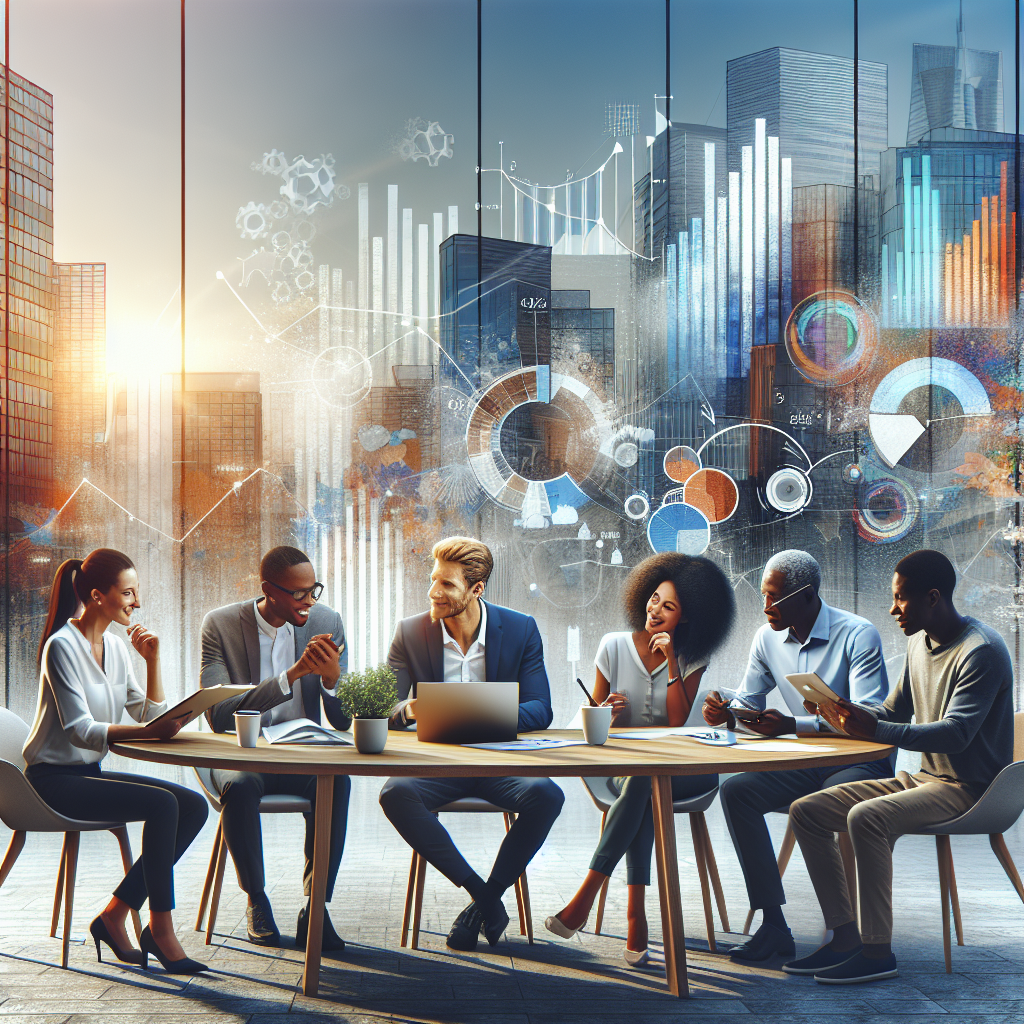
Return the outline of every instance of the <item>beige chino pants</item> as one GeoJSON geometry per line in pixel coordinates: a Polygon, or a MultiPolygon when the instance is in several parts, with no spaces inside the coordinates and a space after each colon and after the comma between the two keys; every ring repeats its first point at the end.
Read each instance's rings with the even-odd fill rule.
{"type": "Polygon", "coordinates": [[[896,778],[846,783],[805,796],[791,804],[790,821],[823,913],[826,927],[830,929],[858,920],[850,903],[844,869],[835,833],[848,831],[856,858],[861,940],[867,944],[886,944],[892,941],[892,849],[899,836],[959,817],[977,801],[967,788],[955,783],[939,780],[929,774],[899,772],[896,778]]]}

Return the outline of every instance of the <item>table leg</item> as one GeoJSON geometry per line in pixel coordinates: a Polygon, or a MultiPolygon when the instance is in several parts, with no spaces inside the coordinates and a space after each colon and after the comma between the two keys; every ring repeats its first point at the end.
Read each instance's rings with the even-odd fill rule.
{"type": "Polygon", "coordinates": [[[303,993],[307,996],[316,996],[318,992],[322,945],[322,935],[332,819],[334,775],[318,775],[316,793],[313,871],[308,922],[308,932],[303,981],[303,993]]]}
{"type": "Polygon", "coordinates": [[[670,991],[681,998],[689,996],[685,952],[685,944],[674,823],[674,816],[670,776],[654,776],[652,780],[652,803],[655,833],[655,845],[667,978],[670,991]]]}

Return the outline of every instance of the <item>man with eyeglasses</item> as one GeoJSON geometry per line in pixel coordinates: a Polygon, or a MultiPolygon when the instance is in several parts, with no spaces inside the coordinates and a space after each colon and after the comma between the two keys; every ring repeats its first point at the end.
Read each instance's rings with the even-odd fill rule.
{"type": "MultiPolygon", "coordinates": [[[[260,565],[262,597],[212,610],[202,620],[200,685],[254,684],[253,691],[217,704],[206,713],[213,732],[232,732],[236,710],[261,711],[263,726],[304,718],[319,723],[321,702],[332,727],[345,731],[351,724],[333,691],[347,667],[344,630],[340,614],[318,601],[324,590],[307,555],[294,547],[280,546],[268,551],[260,565]]],[[[287,795],[306,799],[315,807],[317,777],[217,770],[212,773],[222,803],[224,836],[236,868],[239,884],[248,896],[247,927],[249,941],[259,945],[279,946],[280,936],[265,889],[264,860],[259,806],[262,796],[287,795]]],[[[343,852],[351,784],[347,775],[335,777],[326,898],[330,902],[343,852]]],[[[314,845],[314,813],[305,813],[303,889],[307,899],[296,924],[296,945],[306,947],[314,845]]],[[[323,930],[323,951],[341,951],[344,947],[325,910],[323,930]]]]}
{"type": "MultiPolygon", "coordinates": [[[[747,670],[736,700],[725,701],[713,690],[705,699],[703,715],[711,725],[725,725],[745,703],[760,712],[743,724],[765,736],[813,734],[831,728],[818,717],[816,705],[807,705],[785,677],[795,673],[816,673],[837,695],[866,707],[879,707],[888,695],[888,682],[878,631],[867,619],[828,605],[818,595],[821,579],[820,565],[809,553],[789,549],[775,554],[766,564],[760,584],[766,623],[759,628],[752,642],[747,670]],[[790,714],[766,708],[766,696],[777,687],[790,714]]],[[[771,772],[748,772],[729,777],[720,788],[721,803],[747,887],[750,909],[762,911],[762,924],[749,940],[731,951],[732,958],[745,962],[770,960],[774,955],[793,956],[796,948],[781,907],[786,901],[765,814],[786,808],[795,799],[842,783],[892,777],[894,767],[889,759],[861,764],[771,772]]]]}

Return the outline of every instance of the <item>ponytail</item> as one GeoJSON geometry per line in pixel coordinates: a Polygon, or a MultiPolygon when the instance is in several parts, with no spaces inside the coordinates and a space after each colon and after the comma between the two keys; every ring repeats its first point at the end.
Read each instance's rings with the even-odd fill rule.
{"type": "Polygon", "coordinates": [[[48,612],[38,650],[38,661],[41,666],[43,650],[49,638],[64,626],[77,610],[79,603],[87,604],[93,589],[105,593],[114,586],[123,570],[134,569],[134,564],[127,555],[112,549],[101,548],[93,550],[84,560],[73,558],[67,559],[57,569],[51,589],[48,612]]]}

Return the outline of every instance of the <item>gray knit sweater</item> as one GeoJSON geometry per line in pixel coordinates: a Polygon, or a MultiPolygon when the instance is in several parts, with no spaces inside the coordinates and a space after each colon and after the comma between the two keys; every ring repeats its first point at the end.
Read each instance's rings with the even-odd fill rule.
{"type": "Polygon", "coordinates": [[[877,713],[878,721],[875,737],[878,741],[922,753],[922,772],[964,784],[979,796],[1003,767],[1012,761],[1013,740],[1012,663],[1006,645],[996,631],[973,618],[965,617],[966,627],[956,639],[943,646],[933,646],[924,630],[909,638],[905,667],[898,683],[877,713]]]}

